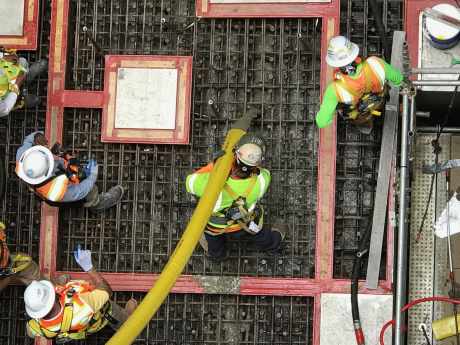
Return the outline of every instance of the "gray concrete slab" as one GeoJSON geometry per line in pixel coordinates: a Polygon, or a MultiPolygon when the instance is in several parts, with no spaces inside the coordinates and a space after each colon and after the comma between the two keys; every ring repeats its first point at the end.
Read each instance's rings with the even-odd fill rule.
{"type": "Polygon", "coordinates": [[[115,128],[160,129],[175,129],[177,85],[178,79],[178,74],[177,69],[129,68],[119,68],[117,76],[117,85],[115,119],[115,128]]]}
{"type": "Polygon", "coordinates": [[[24,0],[0,0],[0,35],[3,36],[11,35],[12,36],[23,36],[24,5],[24,0]]]}
{"type": "MultiPolygon", "coordinates": [[[[321,294],[321,312],[320,345],[356,345],[351,312],[350,294],[327,294],[321,294]]],[[[378,344],[380,330],[384,323],[392,318],[393,295],[365,295],[359,294],[359,301],[360,313],[366,344],[378,344]]],[[[389,329],[385,336],[385,345],[392,345],[391,338],[392,332],[389,329]]]]}

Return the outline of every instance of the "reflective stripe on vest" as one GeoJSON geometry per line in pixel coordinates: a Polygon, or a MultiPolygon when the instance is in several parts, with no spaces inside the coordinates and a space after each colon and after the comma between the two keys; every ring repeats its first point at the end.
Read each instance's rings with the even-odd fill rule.
{"type": "Polygon", "coordinates": [[[110,312],[110,302],[107,302],[100,311],[94,312],[90,306],[79,297],[80,294],[93,291],[93,287],[87,283],[82,281],[71,281],[63,287],[56,287],[56,292],[59,297],[60,303],[62,307],[58,315],[51,320],[33,319],[28,322],[29,328],[32,334],[46,337],[47,339],[55,338],[63,340],[68,339],[76,340],[85,338],[87,334],[94,333],[105,327],[108,321],[104,316],[110,312]]]}
{"type": "Polygon", "coordinates": [[[9,61],[3,60],[5,59],[0,59],[0,68],[2,72],[0,76],[0,98],[4,97],[7,93],[9,89],[9,83],[15,80],[23,70],[23,69],[19,64],[15,64],[9,61]]]}
{"type": "Polygon", "coordinates": [[[340,103],[351,105],[357,104],[363,95],[371,92],[374,93],[380,93],[383,89],[385,82],[385,73],[383,64],[375,57],[370,57],[361,64],[362,68],[358,76],[354,78],[338,72],[338,77],[333,83],[337,98],[340,103]]]}
{"type": "Polygon", "coordinates": [[[48,182],[38,188],[34,188],[35,192],[43,198],[50,201],[54,202],[58,202],[62,200],[67,189],[68,188],[69,180],[66,175],[62,174],[52,179],[48,182]]]}

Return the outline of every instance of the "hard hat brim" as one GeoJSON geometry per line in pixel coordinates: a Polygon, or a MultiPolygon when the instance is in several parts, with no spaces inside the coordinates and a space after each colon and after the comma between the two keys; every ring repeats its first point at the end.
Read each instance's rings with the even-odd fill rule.
{"type": "Polygon", "coordinates": [[[356,43],[351,42],[352,47],[350,55],[343,59],[337,59],[331,58],[331,56],[330,55],[326,55],[326,63],[330,66],[336,68],[342,67],[347,65],[351,63],[358,57],[359,53],[359,47],[356,43]]]}
{"type": "Polygon", "coordinates": [[[22,180],[31,185],[36,185],[41,183],[45,181],[52,176],[54,169],[54,159],[53,155],[50,150],[43,146],[37,145],[26,150],[21,156],[18,162],[17,174],[22,180]],[[47,173],[43,176],[36,178],[32,178],[26,175],[23,168],[23,161],[26,156],[35,151],[39,151],[43,153],[47,156],[48,161],[50,162],[49,167],[47,173]]]}
{"type": "Polygon", "coordinates": [[[31,318],[36,319],[40,319],[44,317],[50,312],[54,305],[56,297],[55,290],[55,289],[52,283],[46,280],[40,280],[39,282],[47,286],[48,289],[50,293],[45,303],[44,307],[39,310],[40,311],[35,311],[28,308],[27,303],[25,307],[27,313],[31,318]]]}

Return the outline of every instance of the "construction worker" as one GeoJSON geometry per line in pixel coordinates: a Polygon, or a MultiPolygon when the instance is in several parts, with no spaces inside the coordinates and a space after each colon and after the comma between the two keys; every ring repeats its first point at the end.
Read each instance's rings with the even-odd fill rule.
{"type": "MultiPolygon", "coordinates": [[[[239,239],[246,238],[251,240],[260,250],[275,253],[279,251],[281,243],[284,238],[286,229],[284,225],[277,225],[270,229],[263,227],[263,208],[257,203],[266,192],[270,184],[271,176],[269,171],[261,167],[265,146],[261,138],[252,134],[245,134],[235,147],[235,158],[231,172],[223,189],[219,196],[205,230],[204,235],[200,241],[209,258],[220,261],[226,258],[225,244],[227,239],[239,239]]],[[[209,164],[186,177],[186,191],[198,197],[202,197],[209,179],[214,163],[209,164]]]]}
{"type": "Polygon", "coordinates": [[[29,255],[22,253],[14,253],[10,252],[6,242],[6,228],[3,222],[0,222],[0,292],[9,285],[16,284],[29,285],[31,282],[40,278],[40,272],[37,263],[33,261],[29,255]]]}
{"type": "Polygon", "coordinates": [[[40,102],[39,96],[28,94],[27,89],[25,85],[31,82],[42,73],[46,71],[48,66],[47,61],[43,59],[36,62],[30,66],[25,58],[17,57],[15,50],[0,50],[0,117],[7,116],[12,110],[24,107],[32,107],[37,106],[40,102]]]}
{"type": "Polygon", "coordinates": [[[129,299],[124,309],[111,300],[112,291],[106,280],[94,269],[91,258],[91,250],[81,250],[79,246],[74,253],[76,261],[84,271],[88,273],[91,282],[80,280],[72,280],[63,285],[56,285],[46,280],[34,281],[25,289],[24,298],[26,313],[32,319],[27,322],[27,333],[29,337],[44,337],[48,339],[54,339],[57,344],[75,340],[85,339],[87,335],[95,333],[108,325],[117,330],[138,305],[135,299],[129,299]]]}
{"type": "Polygon", "coordinates": [[[105,210],[117,204],[122,198],[124,191],[120,185],[114,186],[106,193],[99,194],[96,184],[98,172],[98,166],[96,160],[90,160],[86,166],[82,169],[78,160],[68,153],[61,150],[59,143],[53,146],[52,150],[48,149],[48,141],[42,132],[34,132],[25,138],[23,144],[18,150],[16,156],[16,174],[29,185],[36,195],[46,202],[54,206],[60,206],[70,203],[77,203],[96,212],[105,210]]]}
{"type": "Polygon", "coordinates": [[[335,36],[329,42],[326,60],[327,64],[335,69],[333,82],[329,84],[325,91],[320,109],[316,117],[316,122],[319,128],[324,128],[332,123],[336,111],[345,119],[353,122],[363,133],[369,133],[372,129],[374,116],[379,116],[385,100],[385,85],[387,80],[396,86],[400,86],[404,80],[403,74],[379,57],[373,56],[366,59],[359,58],[359,46],[342,36],[335,36]]]}

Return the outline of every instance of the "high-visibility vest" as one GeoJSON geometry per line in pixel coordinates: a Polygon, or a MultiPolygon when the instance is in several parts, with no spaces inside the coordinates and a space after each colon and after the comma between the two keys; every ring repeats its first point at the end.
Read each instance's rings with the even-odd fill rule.
{"type": "MultiPolygon", "coordinates": [[[[219,195],[210,218],[207,225],[207,233],[217,234],[240,231],[245,227],[245,223],[230,220],[226,216],[226,212],[230,207],[235,206],[235,202],[239,199],[244,200],[244,205],[240,210],[245,213],[245,220],[254,220],[257,203],[260,200],[267,190],[271,180],[270,172],[267,169],[261,168],[259,174],[255,174],[248,178],[244,179],[236,179],[229,177],[226,182],[223,189],[219,195]]],[[[204,190],[208,182],[210,174],[213,168],[213,163],[211,163],[187,177],[186,186],[188,192],[201,197],[204,190]]],[[[263,210],[260,206],[260,213],[257,220],[260,229],[263,224],[263,210]]]]}
{"type": "Polygon", "coordinates": [[[82,299],[80,298],[80,294],[93,291],[95,288],[85,281],[70,281],[64,286],[56,286],[56,290],[61,306],[60,313],[50,320],[38,319],[29,319],[28,326],[30,333],[34,336],[39,336],[51,339],[55,338],[58,343],[63,343],[67,341],[85,339],[87,334],[95,333],[105,327],[109,321],[110,307],[109,300],[100,311],[95,311],[82,299]]]}
{"type": "Polygon", "coordinates": [[[377,57],[370,57],[361,63],[361,70],[358,75],[352,77],[342,73],[337,73],[333,82],[333,84],[339,103],[350,105],[356,105],[365,94],[372,93],[380,93],[383,91],[385,83],[385,72],[383,62],[377,57]]]}
{"type": "Polygon", "coordinates": [[[0,277],[3,277],[15,274],[23,270],[28,267],[32,260],[30,256],[26,254],[20,253],[10,253],[10,252],[6,243],[6,239],[5,228],[4,224],[0,222],[0,277]]]}
{"type": "Polygon", "coordinates": [[[0,68],[2,72],[0,72],[0,99],[4,97],[8,93],[9,89],[10,82],[14,81],[23,71],[24,73],[24,68],[20,65],[0,58],[0,68]]]}
{"type": "MultiPolygon", "coordinates": [[[[32,190],[41,198],[53,202],[61,202],[68,188],[69,184],[77,184],[81,182],[74,171],[70,171],[68,175],[66,172],[62,172],[61,174],[53,176],[49,179],[38,185],[31,186],[32,190]],[[72,174],[69,179],[69,175],[72,174]]],[[[67,169],[69,166],[69,161],[63,158],[61,158],[64,162],[64,167],[67,169]]],[[[16,165],[16,172],[18,172],[18,165],[16,165]]]]}

